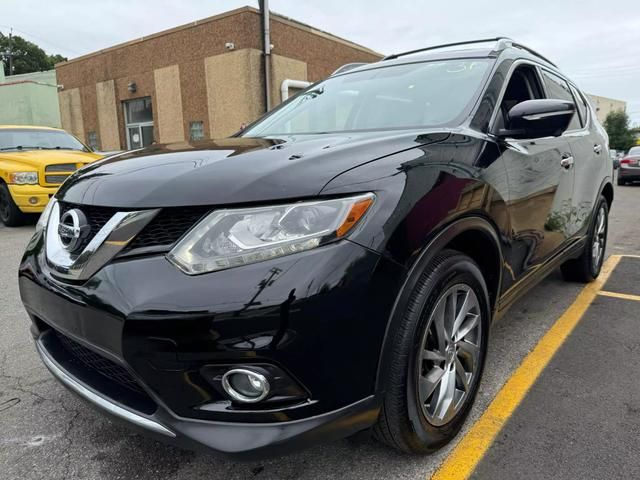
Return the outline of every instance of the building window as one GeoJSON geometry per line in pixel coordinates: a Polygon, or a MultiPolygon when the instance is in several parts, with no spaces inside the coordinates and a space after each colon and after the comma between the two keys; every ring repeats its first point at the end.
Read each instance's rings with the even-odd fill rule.
{"type": "Polygon", "coordinates": [[[89,147],[93,150],[99,150],[99,146],[97,133],[93,131],[92,131],[87,134],[87,142],[89,147]]]}
{"type": "Polygon", "coordinates": [[[154,142],[153,133],[153,118],[151,97],[146,97],[124,102],[126,129],[127,148],[130,150],[148,146],[154,142]]]}
{"type": "Polygon", "coordinates": [[[204,126],[203,121],[195,121],[189,123],[190,140],[195,141],[204,139],[204,126]]]}

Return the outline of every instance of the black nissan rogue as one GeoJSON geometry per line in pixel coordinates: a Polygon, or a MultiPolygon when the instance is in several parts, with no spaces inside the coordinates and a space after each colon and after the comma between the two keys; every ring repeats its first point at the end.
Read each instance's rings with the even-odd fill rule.
{"type": "Polygon", "coordinates": [[[45,365],[61,383],[103,411],[157,437],[190,448],[204,447],[233,456],[273,455],[371,428],[380,441],[405,452],[427,453],[449,442],[461,427],[477,393],[485,361],[491,324],[522,294],[558,266],[568,280],[589,282],[599,275],[605,252],[608,212],[613,199],[612,172],[607,138],[584,94],[547,59],[512,40],[501,38],[408,52],[337,73],[298,94],[233,137],[215,141],[159,145],[110,157],[81,169],[64,183],[41,217],[19,268],[19,287],[37,349],[45,365]]]}

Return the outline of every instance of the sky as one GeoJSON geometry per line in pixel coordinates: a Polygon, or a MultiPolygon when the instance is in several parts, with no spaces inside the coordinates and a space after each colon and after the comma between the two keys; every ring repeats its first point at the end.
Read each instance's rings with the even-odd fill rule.
{"type": "MultiPolygon", "coordinates": [[[[586,92],[627,101],[627,111],[633,123],[640,126],[640,5],[637,0],[541,0],[531,1],[478,0],[436,1],[400,0],[324,0],[320,2],[305,2],[298,0],[271,0],[269,9],[386,54],[442,43],[497,36],[508,36],[535,49],[550,59],[586,92]]],[[[38,44],[50,54],[58,53],[71,58],[246,5],[257,7],[259,1],[239,0],[99,0],[2,0],[0,30],[7,35],[9,27],[13,27],[14,33],[38,44]]]]}

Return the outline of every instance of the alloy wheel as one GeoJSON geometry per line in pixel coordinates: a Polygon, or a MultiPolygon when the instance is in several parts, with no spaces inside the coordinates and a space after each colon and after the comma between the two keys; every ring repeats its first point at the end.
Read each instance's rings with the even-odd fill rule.
{"type": "Polygon", "coordinates": [[[423,414],[429,423],[435,426],[442,426],[451,421],[462,408],[470,394],[480,366],[480,360],[482,336],[482,323],[480,303],[473,289],[465,284],[458,284],[451,287],[440,296],[429,318],[426,330],[421,341],[421,347],[417,370],[419,399],[423,414]]]}
{"type": "Polygon", "coordinates": [[[605,248],[606,242],[606,210],[601,206],[597,215],[592,244],[592,261],[593,269],[597,272],[601,263],[605,248]]]}

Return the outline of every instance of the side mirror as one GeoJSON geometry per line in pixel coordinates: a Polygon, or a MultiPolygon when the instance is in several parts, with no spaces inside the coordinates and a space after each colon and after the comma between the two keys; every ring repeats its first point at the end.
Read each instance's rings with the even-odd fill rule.
{"type": "Polygon", "coordinates": [[[553,99],[537,99],[524,101],[511,108],[505,121],[506,128],[499,131],[499,136],[517,138],[539,138],[553,136],[557,137],[566,131],[575,113],[575,107],[572,102],[553,99]]]}

